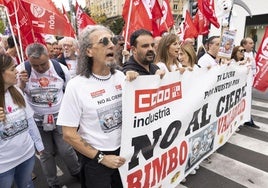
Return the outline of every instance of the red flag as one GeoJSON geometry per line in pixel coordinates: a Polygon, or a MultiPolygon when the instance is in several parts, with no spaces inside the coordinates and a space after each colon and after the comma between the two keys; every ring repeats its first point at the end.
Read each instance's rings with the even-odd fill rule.
{"type": "Polygon", "coordinates": [[[215,14],[214,1],[215,0],[198,0],[198,8],[209,21],[210,22],[217,28],[221,27],[220,26],[220,25],[215,14]]]}
{"type": "Polygon", "coordinates": [[[62,3],[62,11],[67,23],[70,23],[68,16],[64,7],[62,3]]]}
{"type": "Polygon", "coordinates": [[[158,0],[151,0],[151,2],[150,2],[152,7],[151,11],[152,15],[152,20],[156,20],[162,17],[163,16],[162,9],[160,5],[158,0]]]}
{"type": "Polygon", "coordinates": [[[21,0],[22,3],[24,7],[29,14],[29,17],[32,22],[33,28],[35,32],[39,33],[50,34],[58,36],[66,36],[75,37],[73,28],[71,24],[67,22],[64,16],[55,6],[51,0],[44,0],[40,1],[32,0],[21,0]]]}
{"type": "Polygon", "coordinates": [[[198,10],[193,20],[193,24],[194,24],[198,32],[198,34],[203,35],[207,35],[209,32],[209,27],[210,23],[207,19],[205,16],[204,18],[204,16],[200,10],[198,10]]]}
{"type": "Polygon", "coordinates": [[[77,23],[78,33],[80,33],[82,29],[83,29],[88,25],[95,25],[96,23],[93,19],[84,12],[83,11],[78,4],[76,0],[76,15],[77,23]]]}
{"type": "Polygon", "coordinates": [[[162,3],[162,9],[163,17],[161,18],[160,27],[160,33],[162,33],[168,31],[168,29],[174,25],[174,20],[171,9],[170,4],[168,0],[163,0],[162,3]]]}
{"type": "Polygon", "coordinates": [[[134,31],[142,28],[147,30],[152,31],[152,17],[150,7],[146,0],[126,0],[124,5],[122,15],[125,22],[124,29],[123,27],[123,32],[126,37],[127,34],[127,41],[129,41],[130,36],[134,31]],[[128,18],[129,14],[130,16],[129,22],[128,23],[128,18]],[[127,29],[127,25],[128,27],[128,32],[127,29]],[[130,9],[131,6],[131,11],[130,9]]]}
{"type": "Polygon", "coordinates": [[[184,34],[183,39],[190,38],[196,38],[198,36],[198,32],[196,28],[193,23],[192,19],[188,10],[186,10],[186,14],[184,23],[184,27],[183,28],[184,32],[183,32],[184,34]]]}
{"type": "Polygon", "coordinates": [[[18,37],[19,35],[21,36],[21,40],[20,42],[22,46],[23,49],[25,49],[27,45],[37,41],[36,37],[35,37],[33,29],[28,15],[21,2],[22,1],[16,0],[4,0],[3,2],[5,7],[7,8],[8,13],[14,34],[18,37]],[[17,21],[16,22],[16,17],[17,15],[17,21]],[[17,26],[17,22],[18,21],[18,24],[17,26]]]}
{"type": "Polygon", "coordinates": [[[160,36],[162,34],[159,29],[160,29],[160,22],[163,15],[161,6],[160,5],[158,1],[159,0],[151,0],[151,4],[152,8],[151,10],[152,16],[152,22],[153,36],[160,36]]]}
{"type": "Polygon", "coordinates": [[[254,80],[253,87],[258,90],[265,92],[265,91],[268,87],[268,27],[266,27],[265,33],[261,43],[258,50],[256,57],[257,72],[254,80]]]}

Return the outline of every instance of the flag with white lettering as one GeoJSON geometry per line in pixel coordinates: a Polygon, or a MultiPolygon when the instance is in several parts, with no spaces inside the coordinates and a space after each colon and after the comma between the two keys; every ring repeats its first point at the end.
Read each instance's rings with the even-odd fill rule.
{"type": "Polygon", "coordinates": [[[123,29],[123,33],[126,38],[127,35],[127,41],[129,42],[130,35],[136,30],[137,30],[142,28],[152,32],[152,16],[150,4],[147,0],[126,0],[123,8],[122,15],[125,22],[123,29]]]}
{"type": "Polygon", "coordinates": [[[82,30],[83,29],[88,25],[96,25],[96,22],[88,15],[83,11],[77,2],[76,0],[76,16],[77,24],[78,32],[79,34],[82,30]]]}
{"type": "Polygon", "coordinates": [[[254,88],[261,91],[265,92],[268,87],[268,27],[266,27],[265,33],[261,43],[258,50],[255,60],[256,60],[256,66],[257,69],[253,85],[254,88]]]}
{"type": "Polygon", "coordinates": [[[34,31],[38,33],[51,34],[57,36],[64,36],[75,37],[74,29],[73,28],[71,24],[66,21],[66,19],[62,13],[55,7],[54,3],[50,0],[21,0],[23,6],[28,13],[30,19],[33,25],[33,27],[34,31]]]}
{"type": "Polygon", "coordinates": [[[3,4],[7,9],[8,14],[11,24],[12,29],[17,38],[20,38],[18,37],[19,35],[21,36],[21,40],[20,42],[23,47],[23,49],[25,49],[27,45],[37,41],[37,40],[35,37],[32,25],[27,12],[24,8],[20,0],[3,0],[3,4]]]}

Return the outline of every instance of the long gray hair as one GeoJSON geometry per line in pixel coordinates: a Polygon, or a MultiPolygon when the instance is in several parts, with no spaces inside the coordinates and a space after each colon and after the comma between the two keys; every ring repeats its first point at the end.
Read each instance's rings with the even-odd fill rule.
{"type": "MultiPolygon", "coordinates": [[[[79,36],[79,51],[78,58],[77,71],[77,75],[85,76],[85,77],[89,78],[92,73],[93,61],[93,57],[89,57],[87,54],[87,49],[91,47],[92,42],[90,36],[93,32],[100,30],[104,30],[109,32],[109,33],[113,34],[112,31],[104,26],[100,25],[88,25],[87,27],[83,29],[79,36]]],[[[113,67],[110,70],[113,75],[115,71],[113,67]]]]}

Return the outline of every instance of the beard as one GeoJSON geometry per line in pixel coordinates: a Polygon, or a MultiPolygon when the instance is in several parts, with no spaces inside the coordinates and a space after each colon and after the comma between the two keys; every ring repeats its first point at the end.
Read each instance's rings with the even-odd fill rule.
{"type": "Polygon", "coordinates": [[[110,62],[105,62],[105,65],[108,67],[112,68],[116,67],[117,63],[114,61],[108,61],[110,62]]]}
{"type": "Polygon", "coordinates": [[[155,56],[155,55],[154,51],[148,51],[145,55],[141,62],[143,65],[148,65],[154,62],[155,56]]]}

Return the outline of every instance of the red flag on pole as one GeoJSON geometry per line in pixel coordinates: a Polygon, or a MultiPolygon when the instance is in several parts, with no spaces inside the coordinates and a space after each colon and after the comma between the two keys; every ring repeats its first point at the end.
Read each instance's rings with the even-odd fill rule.
{"type": "Polygon", "coordinates": [[[183,39],[190,38],[196,38],[198,36],[198,32],[194,24],[193,23],[192,19],[188,10],[186,10],[186,14],[184,24],[183,31],[184,29],[183,34],[184,32],[183,39]]]}
{"type": "Polygon", "coordinates": [[[162,3],[162,11],[163,15],[160,22],[160,33],[166,32],[170,28],[174,25],[174,20],[171,9],[170,4],[168,0],[163,0],[162,3]]]}
{"type": "Polygon", "coordinates": [[[70,23],[69,19],[63,4],[62,5],[62,11],[67,23],[70,23]]]}
{"type": "Polygon", "coordinates": [[[134,31],[142,28],[147,30],[152,31],[152,16],[149,4],[145,1],[147,0],[126,0],[124,5],[122,15],[125,22],[125,24],[123,30],[124,36],[127,37],[127,41],[129,41],[129,38],[130,36],[134,31]]]}
{"type": "Polygon", "coordinates": [[[162,16],[163,16],[162,9],[158,1],[159,0],[151,0],[151,4],[152,8],[151,7],[152,18],[152,22],[153,36],[159,36],[163,33],[160,32],[160,24],[162,16]]]}
{"type": "Polygon", "coordinates": [[[198,8],[209,21],[210,22],[217,28],[221,27],[220,26],[219,22],[218,22],[215,12],[214,4],[214,0],[198,0],[198,8]]]}
{"type": "Polygon", "coordinates": [[[207,35],[209,32],[209,27],[210,23],[206,17],[204,16],[200,10],[198,10],[193,20],[193,24],[194,24],[198,32],[198,34],[203,35],[207,35]]]}
{"type": "Polygon", "coordinates": [[[58,36],[66,36],[75,37],[74,34],[74,30],[71,24],[67,23],[66,19],[62,13],[58,10],[52,2],[51,0],[44,0],[40,1],[32,0],[21,0],[22,3],[24,7],[29,14],[29,18],[32,22],[33,28],[35,32],[39,33],[50,34],[58,36]]]}
{"type": "Polygon", "coordinates": [[[76,15],[77,23],[78,33],[80,33],[82,29],[83,29],[88,25],[95,25],[96,23],[95,21],[82,10],[78,4],[76,0],[76,15]]]}
{"type": "Polygon", "coordinates": [[[266,27],[265,33],[261,43],[258,50],[255,60],[256,60],[257,70],[257,72],[254,80],[253,87],[258,90],[265,92],[265,91],[268,87],[268,27],[266,27]]]}
{"type": "Polygon", "coordinates": [[[27,11],[26,11],[21,3],[21,1],[17,0],[4,0],[3,3],[6,8],[7,8],[8,14],[8,18],[9,16],[11,26],[14,33],[18,38],[19,39],[23,49],[25,49],[27,45],[32,43],[36,41],[36,40],[29,16],[28,17],[27,11]],[[18,24],[17,22],[18,20],[18,24]]]}

